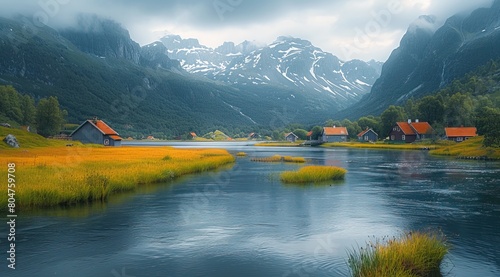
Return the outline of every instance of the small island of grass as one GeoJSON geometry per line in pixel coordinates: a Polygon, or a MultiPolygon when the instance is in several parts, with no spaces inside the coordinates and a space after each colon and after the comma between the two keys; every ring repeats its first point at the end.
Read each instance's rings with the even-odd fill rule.
{"type": "Polygon", "coordinates": [[[236,156],[239,157],[246,157],[247,155],[247,153],[243,152],[240,152],[236,153],[236,156]]]}
{"type": "Polygon", "coordinates": [[[256,158],[251,159],[251,161],[257,162],[274,163],[284,162],[289,163],[304,163],[306,162],[305,158],[301,157],[283,156],[279,155],[275,155],[270,157],[256,158]]]}
{"type": "Polygon", "coordinates": [[[280,180],[285,183],[295,183],[299,184],[306,183],[315,183],[328,181],[335,180],[340,180],[344,179],[347,170],[339,167],[329,166],[307,166],[303,167],[297,171],[288,171],[282,172],[280,176],[280,180]]]}
{"type": "Polygon", "coordinates": [[[405,234],[398,238],[368,243],[364,248],[362,247],[358,250],[354,250],[349,253],[348,263],[353,277],[372,276],[401,276],[418,277],[439,275],[441,263],[448,251],[448,247],[442,235],[432,234],[417,232],[405,234]]]}

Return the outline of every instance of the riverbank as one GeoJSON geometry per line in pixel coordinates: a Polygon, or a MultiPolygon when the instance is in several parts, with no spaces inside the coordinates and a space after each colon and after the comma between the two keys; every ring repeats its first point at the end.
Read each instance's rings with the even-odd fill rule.
{"type": "MultiPolygon", "coordinates": [[[[217,149],[177,149],[169,147],[154,148],[150,147],[88,147],[74,144],[74,147],[58,146],[47,146],[6,150],[0,153],[0,165],[15,164],[15,192],[16,208],[26,210],[43,207],[74,205],[80,203],[87,203],[106,200],[109,196],[121,192],[134,190],[141,185],[168,181],[184,175],[209,171],[234,162],[235,158],[227,150],[217,149]]],[[[0,209],[7,207],[7,193],[0,196],[0,209]]],[[[49,140],[49,144],[61,144],[49,140]]]]}
{"type": "Polygon", "coordinates": [[[254,144],[254,146],[261,147],[300,147],[303,141],[299,141],[301,142],[293,142],[295,143],[289,142],[263,142],[254,144]]]}
{"type": "Polygon", "coordinates": [[[374,149],[385,149],[406,150],[431,150],[439,148],[443,146],[436,144],[423,143],[401,144],[390,144],[381,142],[373,143],[348,142],[347,142],[341,142],[337,143],[324,143],[319,147],[332,148],[340,147],[347,148],[351,148],[374,149]]]}
{"type": "Polygon", "coordinates": [[[434,155],[445,156],[450,156],[455,157],[459,159],[482,160],[500,160],[500,148],[488,147],[484,147],[483,143],[484,141],[484,137],[475,137],[463,142],[441,147],[437,149],[430,151],[430,154],[434,155]]]}

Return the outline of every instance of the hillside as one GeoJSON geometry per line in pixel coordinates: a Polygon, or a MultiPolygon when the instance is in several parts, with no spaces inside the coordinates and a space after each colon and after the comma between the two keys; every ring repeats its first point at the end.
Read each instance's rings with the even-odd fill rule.
{"type": "Polygon", "coordinates": [[[407,32],[402,39],[399,47],[394,50],[384,66],[380,77],[374,84],[370,94],[364,97],[360,102],[349,109],[338,113],[340,117],[356,118],[369,114],[378,115],[390,105],[396,104],[400,105],[410,98],[420,98],[448,85],[454,80],[463,76],[469,72],[491,60],[497,60],[500,56],[500,50],[498,46],[500,42],[500,0],[496,0],[490,8],[480,8],[467,15],[461,14],[449,18],[443,26],[439,26],[433,16],[422,16],[410,26],[407,32]]]}
{"type": "Polygon", "coordinates": [[[33,96],[37,99],[51,95],[57,96],[62,107],[69,112],[68,122],[79,123],[86,119],[97,116],[110,123],[121,135],[154,134],[169,138],[177,137],[190,132],[205,133],[218,129],[224,130],[231,129],[247,132],[263,127],[271,128],[283,126],[292,122],[307,123],[322,120],[339,108],[332,98],[319,97],[319,94],[302,94],[288,89],[269,85],[256,88],[234,87],[199,78],[186,73],[175,60],[169,59],[163,47],[153,44],[140,48],[130,38],[128,32],[116,23],[90,16],[78,26],[59,31],[46,27],[37,29],[36,33],[27,33],[21,19],[16,20],[0,18],[0,85],[13,85],[19,92],[33,96]]]}

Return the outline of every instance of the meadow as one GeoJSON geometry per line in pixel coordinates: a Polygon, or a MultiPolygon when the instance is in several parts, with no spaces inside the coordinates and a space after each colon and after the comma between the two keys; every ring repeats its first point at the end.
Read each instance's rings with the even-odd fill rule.
{"type": "MultiPolygon", "coordinates": [[[[139,185],[164,182],[171,180],[183,175],[208,171],[234,162],[235,158],[225,150],[213,149],[178,149],[167,147],[156,148],[146,147],[97,147],[77,146],[69,147],[57,146],[10,149],[0,152],[0,164],[4,166],[4,172],[7,172],[7,164],[14,163],[16,168],[15,177],[15,189],[16,207],[24,210],[37,208],[100,201],[106,201],[109,196],[120,192],[135,190],[139,185]]],[[[7,207],[7,194],[0,194],[0,208],[7,207]]],[[[49,144],[58,144],[61,142],[49,142],[49,144]]]]}
{"type": "Polygon", "coordinates": [[[282,162],[291,163],[306,163],[306,159],[302,157],[283,156],[279,155],[275,155],[270,157],[257,158],[253,158],[250,160],[255,162],[274,163],[278,163],[282,162]]]}
{"type": "Polygon", "coordinates": [[[483,147],[484,137],[478,137],[472,138],[462,142],[458,143],[454,143],[431,151],[430,153],[433,155],[450,156],[456,157],[462,159],[481,159],[500,160],[500,148],[488,147],[483,147]]]}
{"type": "Polygon", "coordinates": [[[436,149],[442,146],[430,143],[422,143],[400,144],[391,144],[382,142],[372,143],[350,142],[341,142],[339,143],[325,143],[320,146],[323,147],[329,148],[342,147],[354,148],[375,149],[384,149],[407,150],[425,150],[436,149]]]}
{"type": "Polygon", "coordinates": [[[285,183],[295,183],[299,184],[306,183],[315,183],[334,180],[340,180],[344,179],[347,170],[339,167],[329,166],[306,166],[301,168],[297,171],[285,171],[280,174],[280,180],[285,183]]]}
{"type": "Polygon", "coordinates": [[[348,261],[349,266],[353,277],[374,277],[397,276],[411,277],[440,276],[440,267],[441,263],[448,251],[448,247],[443,236],[435,233],[411,232],[403,235],[398,238],[384,239],[369,243],[364,247],[350,251],[348,261]]]}

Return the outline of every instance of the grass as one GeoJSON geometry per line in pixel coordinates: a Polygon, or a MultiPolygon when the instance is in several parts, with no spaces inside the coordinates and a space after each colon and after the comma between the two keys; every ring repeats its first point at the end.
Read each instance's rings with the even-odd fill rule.
{"type": "Polygon", "coordinates": [[[339,167],[329,166],[307,166],[303,167],[297,171],[285,171],[280,174],[280,180],[285,183],[315,183],[334,180],[340,180],[344,179],[347,170],[339,167]]]}
{"type": "Polygon", "coordinates": [[[410,232],[399,237],[386,240],[371,242],[367,244],[365,248],[362,247],[349,253],[348,263],[353,277],[374,277],[397,276],[413,277],[428,276],[439,273],[441,263],[448,251],[448,247],[443,236],[434,233],[410,232]]]}
{"type": "MultiPolygon", "coordinates": [[[[74,146],[72,147],[39,147],[26,150],[22,148],[10,151],[0,151],[0,164],[4,165],[6,171],[8,163],[16,163],[16,207],[27,210],[42,207],[61,206],[100,201],[105,201],[110,195],[125,191],[133,191],[141,185],[168,181],[184,175],[212,170],[235,161],[234,157],[225,150],[213,149],[178,149],[167,147],[158,148],[138,147],[86,147],[74,146]]],[[[7,207],[7,194],[0,194],[0,209],[7,207]]]]}
{"type": "Polygon", "coordinates": [[[247,155],[247,153],[243,152],[240,152],[236,153],[236,156],[239,157],[246,157],[247,155]]]}
{"type": "Polygon", "coordinates": [[[305,158],[301,157],[284,156],[278,155],[273,155],[275,156],[260,158],[252,158],[251,161],[257,162],[276,163],[284,162],[291,163],[304,163],[306,162],[305,158]]]}
{"type": "Polygon", "coordinates": [[[82,146],[82,144],[78,142],[74,141],[68,141],[60,140],[48,139],[36,134],[24,131],[19,129],[11,128],[0,127],[0,150],[11,150],[15,151],[19,149],[14,149],[2,141],[9,134],[14,135],[19,143],[22,149],[28,149],[40,147],[51,147],[64,146],[70,143],[76,146],[82,146]]]}
{"type": "Polygon", "coordinates": [[[254,144],[254,146],[261,147],[297,147],[301,146],[302,141],[293,143],[289,142],[266,142],[258,143],[254,144]]]}
{"type": "Polygon", "coordinates": [[[390,144],[382,142],[371,143],[349,142],[342,142],[338,143],[325,143],[320,146],[329,148],[338,147],[358,148],[371,149],[385,149],[408,150],[420,150],[424,149],[426,150],[439,148],[440,146],[436,144],[424,143],[399,144],[390,144]]]}
{"type": "Polygon", "coordinates": [[[432,155],[453,156],[458,158],[475,159],[483,159],[500,160],[500,148],[487,147],[483,147],[484,137],[476,137],[459,143],[454,143],[450,145],[439,148],[430,152],[432,155]]]}

